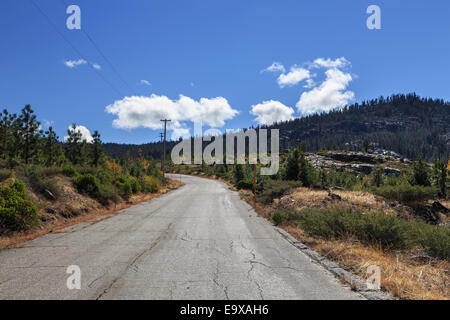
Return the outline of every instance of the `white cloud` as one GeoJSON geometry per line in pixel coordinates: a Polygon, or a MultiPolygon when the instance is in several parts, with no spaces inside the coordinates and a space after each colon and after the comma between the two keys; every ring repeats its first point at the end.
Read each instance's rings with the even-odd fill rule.
{"type": "Polygon", "coordinates": [[[271,66],[267,67],[267,68],[262,70],[261,72],[280,72],[285,73],[285,68],[281,63],[277,62],[273,62],[271,66]]]}
{"type": "Polygon", "coordinates": [[[298,66],[295,66],[291,67],[290,72],[286,74],[282,74],[278,77],[277,81],[280,87],[282,88],[286,86],[293,86],[304,80],[309,79],[311,76],[310,71],[306,69],[297,67],[298,66]]]}
{"type": "Polygon", "coordinates": [[[92,66],[94,69],[99,70],[101,69],[101,66],[99,64],[95,63],[93,63],[92,66]]]}
{"type": "Polygon", "coordinates": [[[71,68],[78,67],[76,66],[87,64],[87,61],[83,59],[78,59],[80,60],[68,60],[63,63],[68,67],[71,68]]]}
{"type": "Polygon", "coordinates": [[[269,125],[275,123],[273,122],[285,121],[289,120],[293,118],[294,109],[287,106],[278,101],[271,100],[269,101],[265,101],[260,104],[254,105],[252,107],[251,114],[257,116],[255,120],[260,124],[269,125]]]}
{"type": "Polygon", "coordinates": [[[312,79],[308,79],[307,78],[306,83],[303,87],[309,89],[310,89],[316,86],[316,82],[312,79]]]}
{"type": "Polygon", "coordinates": [[[184,139],[187,139],[191,137],[189,128],[179,127],[173,127],[172,130],[171,140],[178,140],[180,137],[184,139]]]}
{"type": "MultiPolygon", "coordinates": [[[[91,143],[93,140],[93,138],[90,132],[86,127],[81,125],[77,125],[75,131],[79,131],[80,132],[82,136],[82,140],[86,140],[86,142],[91,143]]],[[[73,130],[72,126],[69,126],[68,129],[69,130],[72,132],[73,132],[73,130]]],[[[65,136],[63,141],[67,141],[68,137],[69,136],[65,136]]]]}
{"type": "Polygon", "coordinates": [[[333,68],[343,68],[350,65],[350,62],[344,57],[343,57],[333,60],[329,58],[327,59],[320,58],[316,59],[312,64],[312,67],[319,68],[328,68],[326,69],[333,68]]]}
{"type": "Polygon", "coordinates": [[[354,92],[350,91],[346,91],[349,84],[352,80],[352,76],[348,73],[345,73],[340,70],[335,68],[325,71],[326,79],[317,87],[309,91],[302,93],[300,99],[296,105],[298,111],[304,115],[312,114],[318,112],[326,112],[338,107],[344,106],[354,98],[354,92]]]}
{"type": "Polygon", "coordinates": [[[227,100],[221,96],[213,99],[201,98],[198,102],[191,98],[181,95],[178,100],[172,100],[165,96],[159,96],[154,94],[148,97],[146,96],[132,96],[116,101],[112,104],[106,107],[106,112],[118,116],[113,122],[114,127],[126,129],[132,129],[140,127],[144,127],[152,129],[157,129],[161,128],[161,119],[171,119],[170,128],[178,128],[182,127],[181,121],[202,121],[203,123],[212,127],[220,127],[224,126],[226,120],[231,119],[240,112],[236,110],[232,109],[227,100]]]}
{"type": "Polygon", "coordinates": [[[147,80],[140,80],[140,84],[142,85],[151,86],[151,83],[147,80]]]}

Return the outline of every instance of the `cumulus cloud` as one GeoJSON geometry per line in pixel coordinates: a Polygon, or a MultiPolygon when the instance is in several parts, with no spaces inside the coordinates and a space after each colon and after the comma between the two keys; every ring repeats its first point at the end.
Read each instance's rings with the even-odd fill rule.
{"type": "Polygon", "coordinates": [[[280,72],[285,73],[285,68],[281,63],[277,62],[273,62],[271,66],[267,67],[267,68],[262,70],[261,72],[280,72]]]}
{"type": "Polygon", "coordinates": [[[352,80],[352,76],[348,73],[345,73],[335,67],[326,71],[326,79],[318,86],[309,91],[302,93],[300,99],[296,105],[298,111],[304,115],[329,111],[335,108],[344,106],[354,99],[354,92],[350,91],[346,91],[349,84],[352,80]]]}
{"type": "Polygon", "coordinates": [[[293,86],[304,80],[309,79],[311,76],[310,71],[306,69],[297,67],[298,66],[292,66],[289,73],[280,75],[277,80],[278,83],[281,88],[288,86],[293,86]]]}
{"type": "Polygon", "coordinates": [[[289,120],[293,118],[294,109],[287,106],[278,101],[271,100],[269,101],[265,101],[260,104],[254,105],[253,104],[250,114],[257,116],[255,120],[260,124],[266,125],[270,125],[276,122],[285,121],[289,120]]]}
{"type": "Polygon", "coordinates": [[[147,80],[140,80],[140,84],[142,85],[151,86],[151,83],[147,80]]]}
{"type": "MultiPolygon", "coordinates": [[[[82,140],[86,140],[86,142],[91,143],[93,140],[93,138],[89,130],[89,129],[84,126],[80,125],[77,125],[75,131],[76,132],[80,132],[82,136],[82,140]]],[[[72,133],[74,130],[71,125],[68,128],[72,133]]],[[[69,136],[65,136],[63,141],[67,141],[68,137],[69,136]]]]}
{"type": "Polygon", "coordinates": [[[99,70],[101,69],[101,66],[99,64],[95,63],[93,63],[92,66],[94,69],[99,70]]]}
{"type": "Polygon", "coordinates": [[[329,58],[327,59],[320,58],[316,59],[312,64],[312,67],[319,68],[328,68],[326,69],[333,68],[343,68],[350,65],[350,62],[344,57],[343,57],[333,60],[329,58]]]}
{"type": "Polygon", "coordinates": [[[80,60],[68,60],[64,62],[65,65],[70,68],[74,68],[80,65],[88,64],[87,63],[87,61],[83,59],[78,59],[80,60]]]}
{"type": "Polygon", "coordinates": [[[132,129],[142,127],[153,129],[157,129],[161,128],[161,123],[160,119],[171,119],[170,129],[178,128],[179,129],[183,127],[182,121],[201,121],[205,124],[211,127],[220,127],[224,126],[226,120],[232,119],[239,111],[232,109],[227,100],[221,96],[213,99],[201,98],[198,102],[186,96],[180,95],[178,100],[172,100],[165,96],[160,96],[153,94],[150,96],[132,96],[116,101],[112,104],[106,107],[106,112],[118,116],[113,122],[113,126],[117,128],[128,129],[132,129]]]}

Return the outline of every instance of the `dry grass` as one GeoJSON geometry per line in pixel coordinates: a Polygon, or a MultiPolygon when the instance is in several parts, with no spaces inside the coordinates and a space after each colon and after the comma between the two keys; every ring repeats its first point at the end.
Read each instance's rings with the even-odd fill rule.
{"type": "Polygon", "coordinates": [[[413,258],[414,254],[419,252],[406,252],[402,253],[390,252],[385,252],[377,248],[364,245],[351,239],[343,240],[328,241],[307,236],[297,227],[291,226],[284,226],[284,229],[300,241],[313,248],[321,254],[345,267],[349,268],[364,279],[366,276],[365,272],[369,266],[376,265],[380,267],[382,275],[381,278],[381,287],[396,298],[412,300],[450,300],[450,263],[442,260],[433,260],[421,261],[413,258]]]}
{"type": "Polygon", "coordinates": [[[404,215],[408,215],[409,211],[403,210],[406,212],[398,212],[398,210],[402,210],[404,208],[396,208],[397,212],[392,208],[381,198],[367,192],[333,190],[332,193],[340,196],[342,200],[332,199],[328,196],[329,192],[325,190],[320,190],[304,188],[297,188],[287,195],[286,195],[279,199],[275,199],[273,206],[273,210],[300,210],[308,208],[325,208],[329,209],[342,206],[359,208],[369,213],[382,210],[387,213],[400,213],[404,215]]]}

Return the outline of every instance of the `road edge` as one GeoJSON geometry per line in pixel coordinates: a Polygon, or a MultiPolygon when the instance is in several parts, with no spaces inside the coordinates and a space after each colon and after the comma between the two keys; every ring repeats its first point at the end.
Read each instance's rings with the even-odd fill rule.
{"type": "Polygon", "coordinates": [[[283,229],[276,226],[273,226],[275,230],[285,238],[289,243],[305,254],[312,260],[320,265],[335,276],[337,278],[344,281],[352,286],[352,290],[360,294],[368,300],[393,300],[392,298],[378,291],[368,289],[365,281],[356,275],[344,269],[336,263],[324,257],[308,246],[294,238],[293,236],[283,229]]]}

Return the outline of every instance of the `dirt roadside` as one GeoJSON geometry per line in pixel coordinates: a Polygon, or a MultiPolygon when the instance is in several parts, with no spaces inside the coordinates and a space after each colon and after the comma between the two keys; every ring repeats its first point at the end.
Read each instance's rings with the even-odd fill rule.
{"type": "MultiPolygon", "coordinates": [[[[73,225],[92,220],[92,225],[121,213],[119,211],[140,203],[153,199],[167,193],[180,187],[184,184],[178,180],[168,178],[166,186],[160,192],[152,194],[139,194],[135,195],[127,202],[123,200],[116,205],[112,204],[108,206],[103,206],[93,199],[83,195],[78,195],[75,199],[71,198],[70,204],[66,203],[60,203],[59,206],[63,206],[67,210],[68,206],[70,210],[76,211],[73,215],[61,216],[57,217],[53,214],[42,208],[39,213],[41,217],[41,225],[37,228],[31,230],[20,232],[9,232],[0,236],[0,249],[10,248],[22,244],[22,243],[39,237],[49,233],[56,233],[63,229],[73,225]],[[73,201],[81,201],[88,204],[83,208],[74,208],[73,201]]],[[[72,193],[69,187],[67,190],[72,193]]]]}

